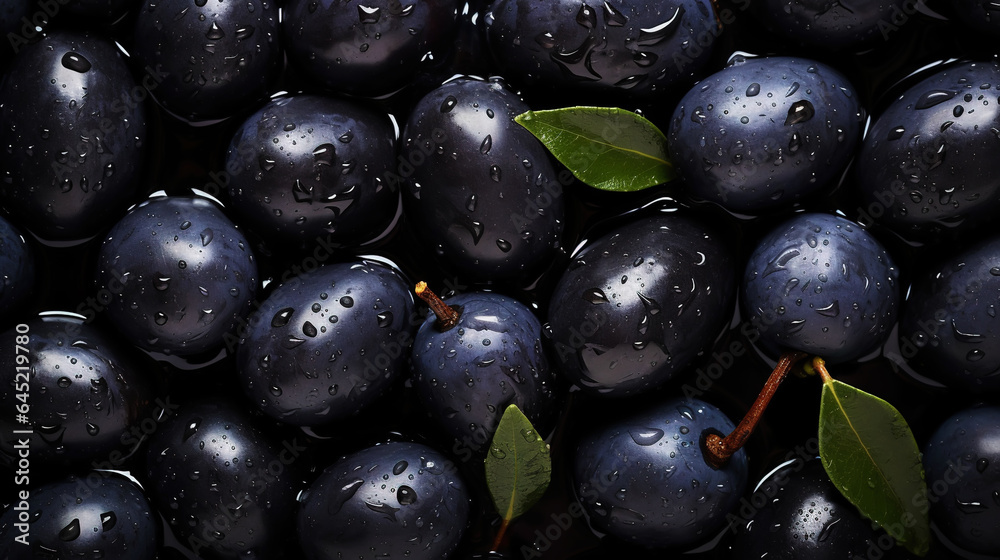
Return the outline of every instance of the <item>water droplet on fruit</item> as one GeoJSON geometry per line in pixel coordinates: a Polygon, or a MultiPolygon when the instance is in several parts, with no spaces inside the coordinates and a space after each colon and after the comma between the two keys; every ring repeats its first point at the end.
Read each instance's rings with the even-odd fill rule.
{"type": "Polygon", "coordinates": [[[99,434],[100,429],[97,425],[88,422],[86,425],[86,429],[87,433],[91,436],[95,436],[99,434]]]}
{"type": "Polygon", "coordinates": [[[747,97],[754,97],[760,93],[760,84],[755,82],[756,83],[752,83],[747,87],[746,94],[747,97]]]}
{"type": "Polygon", "coordinates": [[[640,29],[639,37],[635,44],[641,47],[647,47],[657,45],[672,36],[680,26],[685,10],[683,6],[678,6],[671,17],[662,23],[653,27],[640,29]]]}
{"type": "Polygon", "coordinates": [[[654,428],[648,428],[640,430],[630,430],[629,433],[632,439],[637,445],[644,446],[649,446],[655,444],[662,438],[664,434],[663,430],[654,428]]]}
{"type": "Polygon", "coordinates": [[[497,247],[503,252],[506,253],[510,251],[512,247],[511,243],[503,239],[497,238],[496,243],[497,247]]]}
{"type": "Polygon", "coordinates": [[[956,508],[960,511],[967,514],[974,514],[981,513],[989,507],[978,501],[972,501],[964,502],[956,497],[956,508]]]}
{"type": "Polygon", "coordinates": [[[393,314],[389,311],[377,313],[377,323],[380,328],[386,328],[392,325],[393,318],[393,314]]]}
{"type": "Polygon", "coordinates": [[[157,312],[154,317],[154,323],[161,326],[165,324],[168,319],[166,315],[162,312],[157,312]]]}
{"type": "Polygon", "coordinates": [[[202,246],[206,246],[211,243],[214,237],[214,233],[212,229],[207,228],[201,232],[200,235],[202,246]]]}
{"type": "Polygon", "coordinates": [[[417,502],[417,494],[410,486],[403,485],[398,488],[396,495],[398,503],[401,505],[410,505],[417,502]]]}
{"type": "Polygon", "coordinates": [[[116,514],[112,511],[101,513],[100,517],[102,526],[102,531],[105,532],[109,531],[114,528],[117,522],[116,514]]]}
{"type": "Polygon", "coordinates": [[[985,458],[979,458],[976,463],[976,468],[979,473],[983,473],[989,466],[989,460],[985,458]]]}
{"type": "Polygon", "coordinates": [[[235,36],[237,40],[244,40],[250,38],[254,34],[255,30],[254,26],[246,25],[248,26],[241,27],[236,30],[235,36]]]}
{"type": "Polygon", "coordinates": [[[489,153],[492,147],[492,135],[487,135],[482,142],[479,149],[481,153],[485,155],[489,153]]]}
{"type": "Polygon", "coordinates": [[[62,66],[66,68],[80,73],[84,73],[90,70],[92,66],[89,60],[79,53],[72,52],[68,52],[63,55],[61,62],[62,66]]]}
{"type": "Polygon", "coordinates": [[[840,313],[839,300],[834,300],[832,303],[825,307],[816,309],[817,313],[823,316],[833,318],[839,316],[840,313]]]}
{"type": "Polygon", "coordinates": [[[313,338],[318,334],[317,328],[310,322],[306,321],[302,327],[302,331],[304,335],[308,337],[313,338]]]}
{"type": "Polygon", "coordinates": [[[274,328],[284,327],[289,321],[294,311],[293,307],[287,307],[277,311],[272,318],[271,325],[274,328]]]}
{"type": "Polygon", "coordinates": [[[920,110],[930,108],[953,98],[958,93],[954,91],[940,90],[931,90],[922,94],[918,99],[914,105],[915,109],[920,110]]]}
{"type": "Polygon", "coordinates": [[[496,165],[491,165],[489,172],[490,178],[495,182],[501,182],[502,172],[500,167],[496,165]]]}
{"type": "Polygon", "coordinates": [[[815,109],[812,103],[807,100],[795,101],[789,108],[784,123],[786,126],[803,123],[809,121],[815,114],[815,109]]]}
{"type": "Polygon", "coordinates": [[[354,299],[350,296],[343,296],[339,301],[341,305],[346,308],[351,308],[354,304],[354,299]]]}
{"type": "Polygon", "coordinates": [[[447,113],[451,111],[457,104],[457,99],[453,96],[450,95],[445,98],[440,108],[440,112],[447,113]]]}
{"type": "Polygon", "coordinates": [[[466,207],[469,212],[474,212],[477,206],[477,195],[473,194],[468,197],[466,204],[466,207]]]}
{"type": "Polygon", "coordinates": [[[61,529],[58,534],[59,539],[66,542],[72,541],[78,538],[81,533],[80,523],[78,518],[74,518],[71,522],[61,529]]]}
{"type": "Polygon", "coordinates": [[[182,437],[182,442],[186,442],[188,440],[197,432],[199,427],[202,420],[201,418],[194,418],[189,422],[184,431],[182,437]]]}
{"type": "Polygon", "coordinates": [[[325,143],[318,146],[313,150],[314,166],[318,167],[323,166],[328,167],[332,167],[336,153],[333,144],[325,143]]]}
{"type": "Polygon", "coordinates": [[[582,3],[576,15],[576,22],[585,28],[592,29],[596,27],[596,14],[593,9],[589,5],[582,3]]]}
{"type": "Polygon", "coordinates": [[[57,386],[61,388],[68,388],[72,383],[72,381],[67,377],[60,377],[57,381],[57,386]]]}
{"type": "Polygon", "coordinates": [[[377,7],[372,7],[361,5],[357,5],[359,22],[363,24],[375,24],[380,20],[381,14],[381,8],[377,7]]]}
{"type": "Polygon", "coordinates": [[[283,392],[281,388],[276,385],[273,385],[269,387],[269,391],[273,396],[277,397],[281,396],[283,392]]]}
{"type": "Polygon", "coordinates": [[[216,22],[213,22],[209,29],[206,33],[206,38],[213,41],[221,39],[226,35],[218,26],[216,22]]]}
{"type": "Polygon", "coordinates": [[[604,304],[609,303],[609,299],[603,291],[597,288],[593,288],[585,291],[582,295],[582,298],[592,304],[604,304]]]}
{"type": "Polygon", "coordinates": [[[626,16],[625,16],[613,6],[609,2],[605,1],[603,5],[603,11],[605,20],[608,26],[615,27],[620,27],[625,25],[628,21],[626,16]]]}
{"type": "Polygon", "coordinates": [[[973,361],[973,362],[981,360],[985,357],[985,351],[978,349],[973,349],[967,353],[966,357],[968,361],[973,361]]]}

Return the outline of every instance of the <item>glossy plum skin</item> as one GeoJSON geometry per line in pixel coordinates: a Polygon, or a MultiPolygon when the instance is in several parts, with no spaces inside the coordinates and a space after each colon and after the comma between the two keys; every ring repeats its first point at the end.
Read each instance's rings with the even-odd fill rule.
{"type": "Polygon", "coordinates": [[[892,34],[912,16],[914,7],[905,0],[878,0],[842,3],[836,0],[764,0],[750,3],[751,11],[768,30],[802,44],[830,51],[849,50],[859,50],[892,38],[892,34]]]}
{"type": "Polygon", "coordinates": [[[271,293],[250,319],[249,326],[237,352],[238,370],[244,393],[267,414],[283,422],[306,426],[330,423],[356,414],[376,401],[404,372],[417,321],[410,282],[398,271],[374,261],[357,261],[327,265],[288,281],[271,293]]]}
{"type": "Polygon", "coordinates": [[[879,242],[859,225],[838,216],[815,213],[799,214],[776,227],[759,240],[747,263],[741,287],[741,296],[745,317],[759,337],[756,344],[770,354],[776,355],[786,350],[796,350],[823,357],[829,364],[855,360],[880,346],[888,337],[897,317],[899,305],[898,271],[892,258],[879,242]]]}
{"type": "Polygon", "coordinates": [[[1000,547],[1000,503],[996,500],[1000,489],[1000,448],[996,426],[1000,426],[1000,406],[976,406],[957,413],[944,422],[932,435],[925,447],[923,458],[926,478],[936,500],[931,500],[931,518],[952,543],[967,551],[993,556],[1000,547]]]}
{"type": "Polygon", "coordinates": [[[139,64],[157,69],[160,78],[152,85],[145,84],[151,95],[169,112],[185,120],[195,122],[223,119],[264,98],[278,75],[283,54],[278,41],[278,3],[273,0],[225,0],[208,2],[204,0],[144,0],[138,9],[134,32],[134,54],[139,64]]]}
{"type": "Polygon", "coordinates": [[[594,528],[624,541],[648,548],[669,548],[693,545],[712,536],[725,525],[727,515],[734,509],[746,488],[748,473],[746,453],[739,449],[721,469],[713,469],[704,459],[700,441],[709,433],[729,434],[735,426],[721,411],[711,404],[695,399],[669,398],[655,405],[632,412],[622,418],[613,419],[583,437],[575,451],[573,469],[575,491],[594,528]]]}
{"type": "Polygon", "coordinates": [[[546,426],[556,403],[553,373],[541,344],[541,325],[530,309],[514,299],[495,293],[471,292],[448,298],[445,302],[462,310],[457,326],[443,332],[436,326],[437,318],[431,312],[420,326],[413,344],[412,359],[413,382],[423,406],[445,431],[463,446],[474,452],[482,451],[488,446],[507,407],[514,403],[539,428],[546,426]]]}
{"type": "Polygon", "coordinates": [[[711,2],[704,0],[679,0],[663,3],[633,0],[582,3],[575,0],[558,0],[547,2],[527,2],[516,0],[496,0],[484,18],[489,49],[504,72],[516,85],[537,89],[580,90],[650,99],[691,78],[709,61],[717,29],[716,16],[711,2]]]}
{"type": "Polygon", "coordinates": [[[242,405],[235,402],[218,400],[213,402],[194,402],[182,407],[152,435],[146,450],[144,482],[153,505],[162,513],[178,540],[197,553],[215,558],[264,560],[296,557],[294,546],[289,545],[288,536],[294,529],[295,497],[298,491],[299,462],[308,448],[303,441],[295,437],[279,442],[257,427],[242,405]]]}
{"type": "Polygon", "coordinates": [[[669,151],[686,187],[695,197],[717,203],[734,212],[755,213],[793,202],[830,187],[843,171],[860,141],[863,113],[853,86],[835,68],[809,59],[788,57],[749,58],[737,57],[733,64],[702,80],[687,93],[674,110],[668,133],[669,151]]]}
{"type": "Polygon", "coordinates": [[[587,244],[575,255],[556,286],[550,302],[546,335],[550,337],[554,357],[565,375],[583,389],[601,395],[617,397],[634,395],[664,384],[693,361],[697,355],[711,344],[733,312],[737,283],[736,261],[724,239],[711,228],[687,217],[661,216],[639,219],[587,244]]]}
{"type": "Polygon", "coordinates": [[[455,0],[376,0],[358,4],[345,0],[318,2],[311,0],[289,0],[285,5],[283,28],[290,62],[308,78],[331,90],[352,95],[371,97],[389,94],[407,85],[434,60],[433,52],[442,57],[442,50],[454,36],[460,3],[455,0]]]}
{"type": "Polygon", "coordinates": [[[961,228],[967,231],[991,219],[1000,205],[1000,176],[997,159],[991,156],[997,139],[993,129],[1000,129],[1000,64],[993,62],[952,64],[906,90],[871,125],[858,156],[855,176],[859,191],[863,198],[865,215],[882,223],[905,237],[924,240],[961,228]]]}
{"type": "MultiPolygon", "coordinates": [[[[752,516],[740,518],[743,523],[733,529],[738,531],[730,546],[732,560],[778,560],[867,558],[870,547],[879,551],[879,533],[872,529],[872,523],[861,516],[855,506],[848,502],[830,480],[819,460],[796,459],[770,473],[746,501],[752,505],[765,504],[758,509],[748,509],[752,516]]],[[[737,514],[745,515],[741,509],[737,514]]]]}
{"type": "Polygon", "coordinates": [[[257,289],[257,266],[249,245],[241,233],[213,202],[203,198],[159,196],[149,199],[135,207],[113,227],[102,244],[98,255],[97,282],[99,289],[107,289],[115,297],[107,306],[107,315],[129,342],[148,351],[186,356],[217,350],[224,342],[237,342],[231,331],[247,315],[257,289]]]}
{"type": "Polygon", "coordinates": [[[997,305],[1000,301],[1000,238],[993,238],[968,249],[937,266],[929,267],[914,285],[904,306],[899,332],[900,349],[909,364],[923,374],[949,386],[975,392],[1000,390],[1000,324],[997,318],[997,305]]]}
{"type": "MultiPolygon", "coordinates": [[[[117,468],[141,443],[134,430],[144,419],[155,419],[152,388],[148,379],[150,372],[130,353],[134,351],[117,343],[114,337],[75,316],[52,314],[24,321],[28,327],[26,348],[31,370],[27,391],[31,396],[31,422],[30,451],[38,470],[64,471],[90,465],[93,460],[108,464],[101,468],[117,468]]],[[[0,463],[12,467],[17,464],[17,450],[13,445],[26,436],[14,436],[12,430],[25,428],[14,423],[16,406],[19,402],[14,391],[0,392],[0,410],[8,412],[0,421],[5,438],[0,442],[0,463]]],[[[13,388],[24,379],[16,377],[17,355],[12,344],[0,349],[0,381],[6,387],[13,388]]],[[[14,341],[19,334],[14,328],[2,334],[5,340],[14,341]]]]}
{"type": "Polygon", "coordinates": [[[442,454],[422,444],[403,442],[391,442],[363,449],[343,457],[329,466],[300,498],[301,506],[298,513],[298,536],[307,560],[331,560],[342,557],[363,560],[378,558],[407,558],[417,560],[444,560],[457,546],[468,523],[470,504],[468,492],[454,465],[442,454]]]}
{"type": "Polygon", "coordinates": [[[17,521],[18,511],[9,508],[0,518],[0,550],[6,551],[5,556],[8,560],[38,560],[50,558],[102,558],[120,560],[149,560],[155,557],[160,539],[160,522],[140,487],[124,477],[106,472],[92,471],[82,476],[71,476],[31,489],[28,503],[31,516],[29,546],[14,542],[14,538],[22,533],[12,526],[17,521]]]}
{"type": "Polygon", "coordinates": [[[518,97],[504,88],[501,82],[462,78],[449,81],[426,95],[414,108],[403,132],[402,159],[398,174],[406,179],[404,189],[404,211],[426,243],[457,272],[475,281],[514,279],[538,268],[553,256],[560,243],[565,210],[561,184],[556,180],[556,171],[544,146],[512,119],[529,109],[518,97]]]}
{"type": "Polygon", "coordinates": [[[103,231],[139,192],[138,177],[145,157],[146,125],[143,98],[133,95],[137,86],[124,60],[112,42],[96,35],[71,32],[53,32],[40,41],[22,48],[5,74],[0,89],[0,118],[5,124],[0,130],[0,144],[6,148],[0,154],[0,204],[13,222],[44,239],[63,241],[83,240],[103,231]]]}
{"type": "MultiPolygon", "coordinates": [[[[0,215],[0,317],[13,318],[14,312],[26,304],[34,291],[33,286],[36,274],[34,251],[21,232],[0,215]]],[[[0,326],[5,325],[9,319],[3,319],[0,326]]]]}
{"type": "Polygon", "coordinates": [[[388,174],[395,171],[396,140],[392,124],[387,114],[374,111],[358,103],[313,95],[294,95],[273,100],[247,119],[235,133],[227,152],[226,167],[229,174],[228,194],[234,211],[241,221],[263,237],[277,236],[286,241],[305,243],[321,238],[337,244],[358,244],[369,240],[383,231],[395,215],[399,205],[399,190],[396,182],[387,180],[388,174]]]}

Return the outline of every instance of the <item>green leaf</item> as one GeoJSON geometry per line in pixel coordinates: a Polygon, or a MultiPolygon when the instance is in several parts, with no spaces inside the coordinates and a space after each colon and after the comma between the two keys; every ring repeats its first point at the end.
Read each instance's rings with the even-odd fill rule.
{"type": "Polygon", "coordinates": [[[547,147],[552,154],[580,180],[593,187],[604,190],[625,192],[636,191],[668,182],[677,176],[667,155],[667,141],[662,131],[643,117],[633,112],[618,108],[588,107],[570,107],[561,109],[541,111],[529,111],[517,116],[514,120],[527,129],[547,147]]]}
{"type": "Polygon", "coordinates": [[[926,487],[919,449],[907,423],[892,405],[881,399],[836,380],[825,378],[821,403],[819,433],[819,449],[823,465],[831,480],[844,496],[866,516],[875,522],[913,553],[923,557],[928,551],[930,538],[926,487]]]}
{"type": "Polygon", "coordinates": [[[507,523],[528,510],[541,498],[548,486],[551,476],[551,464],[548,446],[540,437],[528,419],[513,403],[505,411],[494,435],[490,450],[485,460],[485,467],[487,484],[497,510],[507,523]]]}

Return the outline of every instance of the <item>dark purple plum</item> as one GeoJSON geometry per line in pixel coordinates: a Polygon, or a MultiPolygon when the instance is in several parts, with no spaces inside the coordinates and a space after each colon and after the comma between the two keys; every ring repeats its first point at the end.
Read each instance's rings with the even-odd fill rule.
{"type": "Polygon", "coordinates": [[[800,560],[808,557],[816,560],[870,558],[870,551],[876,551],[881,558],[885,553],[882,547],[885,542],[894,547],[894,541],[886,533],[873,529],[872,522],[861,515],[858,509],[847,500],[830,480],[820,461],[795,459],[772,471],[746,500],[744,508],[739,510],[740,515],[747,514],[734,529],[737,536],[730,542],[731,560],[800,560]]]}
{"type": "Polygon", "coordinates": [[[931,519],[946,537],[955,545],[968,552],[991,556],[1000,550],[1000,498],[1000,446],[997,441],[997,428],[1000,424],[1000,406],[975,406],[959,412],[944,421],[933,434],[924,448],[923,463],[931,493],[930,506],[931,519]]]}
{"type": "Polygon", "coordinates": [[[783,206],[834,186],[859,144],[864,117],[855,90],[845,77],[832,67],[809,59],[788,57],[748,58],[736,57],[731,65],[704,79],[688,92],[674,110],[668,134],[669,152],[686,188],[697,198],[715,202],[732,211],[743,213],[756,213],[778,206],[783,206]]]}
{"type": "Polygon", "coordinates": [[[950,386],[974,393],[1000,390],[1000,323],[996,317],[1000,300],[1000,238],[993,238],[950,257],[946,262],[925,268],[915,283],[904,304],[899,333],[900,350],[910,365],[922,374],[950,386]]]}
{"type": "MultiPolygon", "coordinates": [[[[31,297],[34,291],[34,286],[36,272],[34,251],[23,235],[7,220],[0,216],[0,317],[10,318],[14,317],[16,311],[23,307],[31,297]]],[[[8,320],[4,319],[2,324],[6,324],[8,320]]]]}
{"type": "Polygon", "coordinates": [[[4,75],[0,90],[0,118],[5,124],[0,130],[0,179],[0,204],[13,222],[45,240],[74,241],[94,236],[106,228],[139,194],[139,174],[145,155],[146,125],[143,98],[135,96],[137,85],[121,55],[110,40],[91,34],[52,32],[38,42],[22,48],[4,75]]]}
{"type": "Polygon", "coordinates": [[[406,558],[414,560],[444,560],[454,551],[461,539],[469,520],[470,500],[466,487],[453,464],[444,455],[422,444],[403,442],[391,442],[363,449],[343,457],[330,465],[300,498],[301,506],[298,513],[298,538],[307,560],[331,560],[339,558],[406,558]]]}
{"type": "Polygon", "coordinates": [[[289,0],[284,7],[283,31],[290,63],[311,80],[334,91],[360,96],[374,97],[392,93],[414,80],[422,71],[426,72],[436,58],[442,58],[446,47],[454,36],[460,2],[453,0],[370,0],[360,4],[344,0],[321,2],[310,0],[289,0]]]}
{"type": "Polygon", "coordinates": [[[1000,7],[990,0],[952,0],[950,3],[957,22],[964,26],[976,36],[981,38],[985,41],[991,41],[1000,36],[1000,7]]]}
{"type": "Polygon", "coordinates": [[[502,280],[521,277],[547,263],[560,245],[565,210],[561,185],[556,178],[556,171],[544,146],[512,119],[529,109],[517,96],[505,89],[502,82],[460,78],[447,82],[425,96],[414,109],[403,132],[402,159],[398,172],[406,181],[404,191],[405,214],[413,223],[424,242],[460,274],[475,280],[502,280]]]}
{"type": "Polygon", "coordinates": [[[83,22],[92,24],[97,23],[111,23],[121,18],[129,11],[130,6],[135,6],[136,3],[125,0],[56,0],[65,4],[61,13],[74,18],[82,18],[83,22]]]}
{"type": "Polygon", "coordinates": [[[157,69],[161,78],[152,85],[144,84],[157,102],[174,115],[191,122],[209,121],[226,118],[266,98],[281,69],[282,53],[279,43],[279,6],[274,0],[143,0],[137,11],[134,30],[134,54],[139,64],[157,69]]]}
{"type": "MultiPolygon", "coordinates": [[[[27,546],[14,540],[21,532],[15,524],[19,522],[20,511],[13,507],[0,516],[0,549],[8,560],[38,560],[52,558],[101,558],[121,560],[149,560],[154,558],[161,539],[160,521],[140,487],[130,480],[118,474],[104,471],[91,471],[85,475],[70,475],[57,481],[32,489],[26,503],[30,521],[27,546]]],[[[21,502],[15,501],[12,506],[19,506],[21,502]]]]}
{"type": "Polygon", "coordinates": [[[420,326],[413,344],[412,358],[413,384],[425,409],[461,448],[475,452],[484,451],[489,444],[504,412],[510,404],[516,404],[532,423],[542,429],[547,425],[555,406],[554,376],[541,344],[541,324],[528,307],[514,299],[496,293],[470,292],[443,300],[460,313],[455,326],[442,330],[434,313],[430,313],[420,326]]]}
{"type": "Polygon", "coordinates": [[[527,2],[519,0],[496,0],[484,18],[489,48],[506,76],[519,86],[535,89],[578,90],[651,99],[692,78],[710,59],[713,45],[719,31],[713,4],[706,0],[676,0],[664,3],[633,0],[585,3],[574,0],[558,0],[547,2],[527,2]]]}
{"type": "Polygon", "coordinates": [[[145,483],[154,507],[162,514],[179,541],[197,554],[213,558],[240,559],[250,558],[269,559],[298,558],[295,547],[289,543],[289,536],[294,530],[295,498],[299,490],[300,461],[308,449],[304,441],[294,437],[280,442],[258,427],[242,405],[226,400],[188,403],[158,429],[150,439],[146,454],[145,483]]]}
{"type": "Polygon", "coordinates": [[[373,403],[404,373],[417,322],[410,282],[398,271],[375,261],[364,260],[327,265],[292,279],[275,289],[255,312],[237,350],[239,377],[247,397],[269,415],[283,422],[300,425],[317,425],[342,420],[358,413],[373,403]]]}
{"type": "Polygon", "coordinates": [[[297,95],[274,99],[246,120],[235,133],[227,152],[228,192],[233,210],[242,222],[262,236],[290,242],[307,243],[322,238],[337,244],[358,244],[371,239],[383,231],[396,214],[399,204],[399,189],[396,181],[387,181],[388,174],[395,171],[396,141],[393,126],[387,114],[369,109],[359,103],[312,95],[297,95]]]}
{"type": "Polygon", "coordinates": [[[224,342],[235,342],[234,329],[248,314],[257,289],[257,264],[246,240],[216,204],[204,198],[158,196],[145,201],[130,210],[111,230],[102,244],[98,255],[97,286],[115,296],[107,305],[107,314],[126,340],[146,350],[166,354],[189,356],[218,350],[224,342]]]}
{"type": "Polygon", "coordinates": [[[614,397],[636,395],[663,384],[686,367],[714,341],[733,312],[737,285],[736,261],[723,238],[712,228],[689,218],[674,215],[638,219],[586,244],[574,257],[553,291],[550,303],[546,332],[564,374],[584,390],[614,397]]]}
{"type": "Polygon", "coordinates": [[[831,51],[860,50],[892,39],[894,34],[913,17],[920,4],[910,0],[869,0],[858,2],[841,2],[837,0],[764,0],[760,2],[737,2],[748,7],[769,32],[810,47],[831,51]]]}
{"type": "Polygon", "coordinates": [[[884,343],[896,321],[899,305],[898,271],[890,255],[877,239],[857,224],[838,216],[815,213],[799,214],[776,227],[759,240],[747,263],[741,289],[744,318],[751,325],[757,345],[773,356],[787,350],[795,350],[822,357],[829,363],[847,362],[861,358],[884,343]]]}
{"type": "Polygon", "coordinates": [[[868,131],[859,154],[855,171],[856,182],[864,201],[863,218],[877,220],[905,237],[928,241],[953,230],[974,228],[993,218],[1000,205],[1000,160],[991,156],[997,141],[996,130],[1000,130],[1000,62],[974,62],[948,66],[906,90],[878,116],[868,131]]]}
{"type": "Polygon", "coordinates": [[[573,455],[573,478],[576,495],[588,515],[593,528],[621,540],[647,548],[677,548],[690,546],[706,540],[721,530],[745,491],[748,477],[747,457],[743,450],[738,451],[718,470],[708,464],[703,456],[702,441],[708,434],[728,434],[735,426],[727,416],[711,404],[695,399],[670,398],[654,405],[631,411],[623,417],[612,418],[583,436],[573,455]]]}
{"type": "Polygon", "coordinates": [[[15,424],[16,405],[23,402],[16,397],[22,390],[0,392],[0,410],[4,411],[0,424],[4,437],[0,443],[0,464],[11,466],[17,465],[18,451],[14,446],[22,439],[28,439],[34,471],[57,471],[99,464],[104,468],[118,468],[141,444],[141,423],[145,420],[156,420],[153,391],[149,379],[150,373],[144,363],[130,353],[135,349],[121,346],[114,337],[74,315],[48,313],[27,321],[27,352],[16,353],[14,344],[19,332],[13,328],[3,333],[2,338],[12,343],[0,347],[0,381],[5,387],[18,388],[25,379],[17,374],[17,365],[30,367],[26,391],[30,397],[30,426],[15,424]],[[16,429],[32,429],[31,437],[13,435],[16,429]],[[27,363],[20,364],[18,356],[27,356],[27,363]]]}

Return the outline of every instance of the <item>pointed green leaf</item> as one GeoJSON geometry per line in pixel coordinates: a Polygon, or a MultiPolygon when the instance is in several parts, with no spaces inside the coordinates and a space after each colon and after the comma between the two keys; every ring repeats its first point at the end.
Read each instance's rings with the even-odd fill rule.
{"type": "Polygon", "coordinates": [[[580,180],[593,187],[604,190],[627,192],[640,190],[668,182],[676,176],[667,154],[667,141],[662,131],[643,117],[633,112],[618,108],[586,107],[571,107],[561,109],[541,111],[529,111],[517,116],[514,120],[527,129],[547,147],[552,154],[580,180]]]}
{"type": "Polygon", "coordinates": [[[926,487],[919,449],[909,427],[898,411],[886,401],[833,379],[825,379],[822,394],[819,431],[819,449],[823,465],[831,480],[844,496],[866,516],[875,522],[913,553],[922,556],[928,552],[930,537],[927,507],[926,487]]]}
{"type": "Polygon", "coordinates": [[[548,486],[551,476],[551,464],[548,446],[540,437],[528,419],[513,403],[505,411],[494,435],[490,450],[485,460],[485,467],[487,484],[497,510],[507,522],[527,511],[541,498],[548,486]]]}

